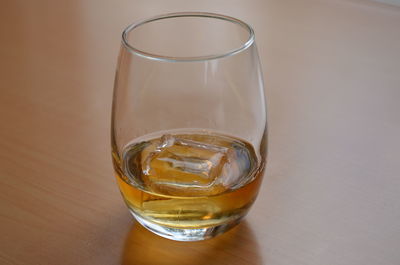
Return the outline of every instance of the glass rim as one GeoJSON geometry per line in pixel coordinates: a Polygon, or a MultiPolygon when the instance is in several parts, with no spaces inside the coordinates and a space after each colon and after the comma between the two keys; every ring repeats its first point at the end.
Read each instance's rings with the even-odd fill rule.
{"type": "Polygon", "coordinates": [[[215,13],[203,12],[177,12],[175,13],[169,13],[156,16],[146,19],[135,22],[131,24],[123,31],[122,36],[122,42],[125,48],[130,52],[141,57],[148,59],[160,61],[171,62],[189,62],[204,61],[223,58],[234,55],[243,51],[250,47],[254,43],[255,37],[254,31],[252,27],[248,24],[240,20],[233,17],[228,16],[215,13]],[[249,36],[247,40],[240,47],[221,53],[202,56],[184,56],[180,57],[168,56],[150,53],[136,48],[131,45],[128,40],[128,35],[131,31],[140,26],[154,21],[171,18],[177,18],[179,17],[200,17],[218,19],[234,23],[244,28],[248,31],[249,36]]]}

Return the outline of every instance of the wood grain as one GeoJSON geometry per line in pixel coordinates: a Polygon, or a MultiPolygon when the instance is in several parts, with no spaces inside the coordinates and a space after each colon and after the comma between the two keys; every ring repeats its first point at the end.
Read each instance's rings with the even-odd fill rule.
{"type": "Polygon", "coordinates": [[[228,1],[136,0],[37,1],[3,0],[0,6],[0,264],[266,264],[297,265],[326,264],[345,265],[383,264],[394,265],[400,263],[400,139],[400,8],[365,0],[228,1]],[[173,242],[153,235],[133,221],[123,203],[113,176],[109,143],[110,108],[114,74],[122,29],[132,21],[163,13],[188,10],[216,12],[240,18],[254,26],[263,66],[269,107],[270,143],[268,167],[260,196],[245,222],[226,234],[208,241],[192,243],[173,242]]]}

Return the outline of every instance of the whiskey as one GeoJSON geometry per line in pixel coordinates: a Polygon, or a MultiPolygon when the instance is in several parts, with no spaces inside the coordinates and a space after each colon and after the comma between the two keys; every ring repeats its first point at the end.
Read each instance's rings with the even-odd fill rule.
{"type": "Polygon", "coordinates": [[[114,166],[119,187],[126,203],[133,214],[138,218],[157,225],[177,229],[193,229],[213,227],[238,220],[244,216],[255,199],[261,182],[264,164],[257,156],[255,151],[251,144],[238,138],[217,134],[165,134],[160,137],[130,144],[123,149],[121,157],[114,150],[113,155],[114,166]]]}

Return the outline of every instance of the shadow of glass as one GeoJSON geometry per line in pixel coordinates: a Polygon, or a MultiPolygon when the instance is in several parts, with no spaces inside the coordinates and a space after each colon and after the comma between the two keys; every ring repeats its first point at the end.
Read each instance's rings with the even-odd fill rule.
{"type": "Polygon", "coordinates": [[[247,222],[243,222],[226,233],[209,240],[194,242],[179,242],[166,239],[153,234],[136,222],[133,226],[126,239],[121,262],[124,265],[172,265],[180,264],[201,265],[205,264],[210,265],[217,265],[251,264],[258,265],[262,264],[262,259],[260,255],[257,240],[247,222]]]}

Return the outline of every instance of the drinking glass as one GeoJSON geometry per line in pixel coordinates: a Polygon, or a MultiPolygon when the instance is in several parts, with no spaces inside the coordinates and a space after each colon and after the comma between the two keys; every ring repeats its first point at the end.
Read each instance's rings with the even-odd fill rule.
{"type": "Polygon", "coordinates": [[[161,15],[130,25],[124,30],[116,75],[113,99],[111,140],[113,162],[118,185],[129,210],[139,223],[154,233],[170,239],[182,241],[194,241],[210,238],[226,231],[237,224],[246,214],[255,200],[261,183],[266,162],[267,138],[266,110],[262,76],[253,29],[242,21],[228,16],[210,13],[187,12],[161,15]]]}

